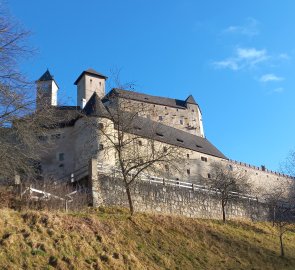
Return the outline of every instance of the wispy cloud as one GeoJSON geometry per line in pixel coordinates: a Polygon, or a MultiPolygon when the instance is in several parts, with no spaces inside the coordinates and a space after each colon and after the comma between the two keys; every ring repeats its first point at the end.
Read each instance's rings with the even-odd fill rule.
{"type": "Polygon", "coordinates": [[[282,53],[278,55],[278,59],[285,60],[289,60],[290,58],[290,56],[289,55],[285,53],[282,53]]]}
{"type": "Polygon", "coordinates": [[[285,91],[283,87],[280,87],[275,89],[271,92],[274,93],[279,93],[277,94],[282,93],[285,91]]]}
{"type": "Polygon", "coordinates": [[[228,27],[222,31],[222,34],[239,34],[249,36],[251,37],[259,34],[259,23],[256,19],[252,18],[247,18],[245,23],[242,25],[232,25],[228,27]]]}
{"type": "Polygon", "coordinates": [[[228,59],[221,61],[213,62],[214,67],[217,68],[225,69],[227,68],[233,70],[238,70],[239,68],[239,66],[235,59],[228,59]]]}
{"type": "Polygon", "coordinates": [[[219,61],[215,61],[213,62],[213,66],[220,69],[221,68],[225,69],[227,68],[233,70],[237,70],[246,68],[250,68],[255,66],[259,63],[266,61],[269,57],[266,50],[264,49],[262,50],[258,50],[254,48],[237,48],[233,56],[223,60],[219,61]]]}
{"type": "Polygon", "coordinates": [[[278,81],[282,81],[285,79],[282,77],[280,77],[273,74],[266,74],[262,76],[261,76],[259,80],[261,82],[271,82],[278,81]]]}

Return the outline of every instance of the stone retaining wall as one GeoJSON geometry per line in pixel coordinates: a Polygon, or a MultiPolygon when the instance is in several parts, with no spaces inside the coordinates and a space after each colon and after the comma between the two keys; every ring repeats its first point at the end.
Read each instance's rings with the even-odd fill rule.
{"type": "MultiPolygon", "coordinates": [[[[185,188],[169,186],[144,182],[136,182],[131,189],[135,210],[138,212],[149,212],[156,213],[182,215],[190,217],[219,219],[222,219],[222,213],[220,204],[215,195],[207,192],[195,191],[185,188]]],[[[100,205],[109,206],[123,206],[128,207],[128,200],[122,180],[99,175],[95,180],[96,184],[91,185],[96,188],[93,191],[93,203],[96,208],[100,205]]],[[[244,199],[236,199],[230,202],[226,208],[226,214],[229,219],[269,220],[269,208],[264,204],[254,200],[244,199]]]]}

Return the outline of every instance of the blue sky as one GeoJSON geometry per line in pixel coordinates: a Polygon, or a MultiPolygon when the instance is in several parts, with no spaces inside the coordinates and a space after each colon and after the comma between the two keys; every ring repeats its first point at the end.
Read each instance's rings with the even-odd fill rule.
{"type": "Polygon", "coordinates": [[[183,99],[192,93],[202,110],[206,137],[228,157],[258,166],[264,164],[270,169],[277,170],[289,151],[294,148],[295,90],[294,62],[295,52],[295,18],[294,14],[295,4],[293,0],[278,1],[270,0],[227,1],[175,0],[110,0],[106,1],[94,0],[58,0],[33,0],[29,1],[7,0],[8,6],[12,15],[18,19],[32,34],[30,44],[37,49],[37,54],[23,63],[22,68],[31,80],[38,79],[47,68],[51,71],[60,87],[60,99],[75,103],[76,87],[72,84],[82,71],[90,67],[108,76],[111,69],[121,69],[120,78],[122,82],[134,82],[138,91],[150,94],[183,99]]]}

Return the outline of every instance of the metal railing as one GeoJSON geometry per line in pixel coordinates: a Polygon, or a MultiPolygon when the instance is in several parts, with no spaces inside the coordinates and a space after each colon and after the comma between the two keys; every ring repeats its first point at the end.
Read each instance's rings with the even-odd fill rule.
{"type": "MultiPolygon", "coordinates": [[[[146,173],[142,173],[138,178],[139,181],[147,182],[151,184],[153,183],[155,184],[159,184],[165,186],[170,186],[188,189],[194,191],[204,192],[210,194],[221,194],[218,190],[205,185],[197,184],[189,182],[181,181],[178,180],[165,178],[147,174],[146,173]]],[[[110,165],[103,165],[105,164],[99,162],[97,165],[98,172],[107,174],[118,178],[122,177],[121,170],[117,168],[110,165]]],[[[232,191],[230,194],[231,196],[254,201],[258,201],[258,197],[253,196],[248,194],[244,194],[232,191]]],[[[260,202],[265,201],[264,199],[260,198],[259,199],[260,202]]]]}

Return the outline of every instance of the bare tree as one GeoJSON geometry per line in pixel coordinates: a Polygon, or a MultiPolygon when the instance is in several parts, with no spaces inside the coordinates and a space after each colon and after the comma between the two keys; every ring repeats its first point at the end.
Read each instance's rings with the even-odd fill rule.
{"type": "MultiPolygon", "coordinates": [[[[176,172],[181,163],[182,157],[181,149],[177,145],[167,144],[163,141],[163,135],[161,130],[164,126],[139,115],[145,115],[147,108],[144,103],[134,103],[129,100],[119,98],[114,91],[112,96],[108,95],[106,100],[103,105],[97,96],[96,103],[100,103],[99,108],[100,112],[96,121],[85,116],[85,121],[92,126],[92,131],[97,131],[97,138],[92,137],[99,142],[98,157],[118,170],[117,178],[122,180],[125,188],[131,215],[134,213],[134,209],[131,188],[139,178],[145,174],[152,174],[161,175],[176,172]]],[[[95,95],[86,105],[85,110],[91,109],[99,104],[94,104],[95,95]]]]}
{"type": "Polygon", "coordinates": [[[239,195],[244,194],[248,192],[250,188],[247,175],[242,171],[237,168],[233,168],[232,166],[224,164],[220,162],[215,162],[211,164],[210,174],[210,178],[205,180],[208,185],[209,185],[210,189],[214,191],[221,205],[223,222],[226,223],[226,207],[230,201],[236,199],[239,195]]]}
{"type": "Polygon", "coordinates": [[[279,239],[280,247],[280,253],[281,257],[285,257],[285,253],[283,237],[286,232],[290,230],[291,226],[295,221],[295,195],[293,189],[292,191],[292,186],[288,185],[278,185],[280,186],[273,187],[271,191],[264,195],[264,196],[269,207],[272,221],[274,227],[276,227],[279,239]]]}
{"type": "Polygon", "coordinates": [[[281,204],[276,206],[276,216],[274,222],[276,227],[277,227],[279,239],[280,241],[280,253],[281,257],[285,256],[284,246],[283,237],[286,232],[291,229],[291,224],[293,224],[295,220],[295,208],[293,203],[293,205],[288,202],[281,202],[279,203],[281,204]]]}
{"type": "Polygon", "coordinates": [[[290,151],[285,161],[281,163],[280,170],[284,173],[289,175],[293,177],[295,177],[295,150],[291,150],[293,151],[290,151]]]}
{"type": "Polygon", "coordinates": [[[40,151],[43,145],[39,139],[49,126],[57,123],[57,119],[55,109],[50,107],[35,113],[35,85],[26,78],[19,68],[19,63],[26,58],[32,56],[33,50],[26,45],[29,32],[25,30],[12,18],[9,15],[2,1],[0,3],[0,98],[0,180],[2,184],[5,181],[13,179],[15,173],[19,173],[27,175],[31,175],[36,172],[40,151]],[[47,127],[43,126],[46,122],[47,127]]]}

